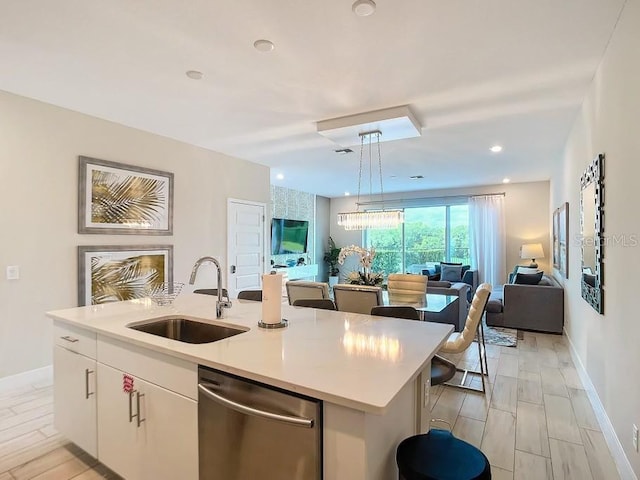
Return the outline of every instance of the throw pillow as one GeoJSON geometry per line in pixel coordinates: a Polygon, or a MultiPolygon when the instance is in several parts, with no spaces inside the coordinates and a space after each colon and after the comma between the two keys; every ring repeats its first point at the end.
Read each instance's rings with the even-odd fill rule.
{"type": "Polygon", "coordinates": [[[529,267],[524,267],[520,266],[518,267],[517,268],[516,273],[529,274],[536,274],[540,272],[541,271],[537,269],[539,268],[529,267]]]}
{"type": "Polygon", "coordinates": [[[528,274],[524,273],[516,273],[514,284],[527,285],[537,285],[541,281],[543,274],[542,270],[541,272],[528,274]]]}
{"type": "Polygon", "coordinates": [[[462,278],[462,265],[450,265],[442,264],[441,269],[441,274],[440,281],[460,282],[462,278]]]}

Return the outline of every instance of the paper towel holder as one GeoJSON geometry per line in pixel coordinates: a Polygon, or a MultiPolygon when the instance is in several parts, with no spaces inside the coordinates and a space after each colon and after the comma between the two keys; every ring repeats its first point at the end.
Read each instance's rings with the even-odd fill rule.
{"type": "Polygon", "coordinates": [[[261,328],[268,329],[277,329],[284,328],[288,326],[288,320],[283,318],[280,322],[272,324],[270,323],[265,323],[261,321],[258,322],[258,326],[261,328]]]}

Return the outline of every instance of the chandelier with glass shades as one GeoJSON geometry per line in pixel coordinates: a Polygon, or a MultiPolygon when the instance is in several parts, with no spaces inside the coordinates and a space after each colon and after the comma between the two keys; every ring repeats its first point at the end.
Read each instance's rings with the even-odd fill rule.
{"type": "Polygon", "coordinates": [[[356,211],[340,213],[338,215],[338,225],[343,227],[347,230],[382,229],[389,229],[398,227],[404,220],[404,212],[401,210],[384,210],[384,195],[381,158],[380,139],[382,133],[379,129],[370,131],[359,133],[361,142],[360,151],[357,205],[356,211]],[[378,166],[378,170],[380,182],[380,200],[382,210],[360,211],[360,198],[363,170],[365,145],[367,147],[369,163],[369,193],[372,197],[373,169],[373,156],[372,154],[374,139],[377,152],[378,166]]]}

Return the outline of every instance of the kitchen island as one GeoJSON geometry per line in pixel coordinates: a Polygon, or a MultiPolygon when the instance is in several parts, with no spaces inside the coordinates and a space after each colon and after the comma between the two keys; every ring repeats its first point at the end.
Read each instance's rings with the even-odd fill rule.
{"type": "Polygon", "coordinates": [[[403,438],[427,429],[429,420],[429,361],[453,329],[450,325],[419,322],[305,308],[283,306],[283,315],[289,322],[287,329],[265,330],[256,326],[261,314],[261,303],[236,300],[223,319],[215,319],[215,297],[187,293],[179,296],[171,306],[158,306],[145,299],[47,312],[54,321],[54,384],[56,424],[62,433],[125,478],[198,478],[197,386],[199,365],[322,401],[322,461],[323,479],[395,479],[395,448],[403,438]],[[190,344],[135,330],[131,326],[167,316],[180,316],[243,329],[243,333],[211,343],[190,344]]]}

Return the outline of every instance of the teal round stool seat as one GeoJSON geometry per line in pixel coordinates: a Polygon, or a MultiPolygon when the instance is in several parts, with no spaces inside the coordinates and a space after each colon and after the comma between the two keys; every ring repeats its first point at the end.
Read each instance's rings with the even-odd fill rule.
{"type": "Polygon", "coordinates": [[[397,449],[396,460],[401,480],[482,480],[491,479],[491,471],[488,459],[480,450],[472,445],[453,436],[448,430],[432,429],[428,433],[412,436],[402,441],[397,449]]]}

